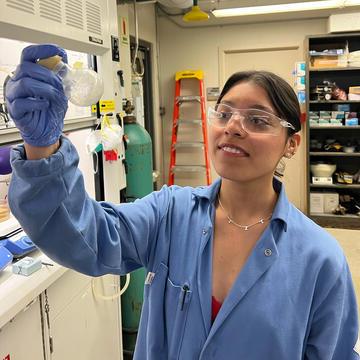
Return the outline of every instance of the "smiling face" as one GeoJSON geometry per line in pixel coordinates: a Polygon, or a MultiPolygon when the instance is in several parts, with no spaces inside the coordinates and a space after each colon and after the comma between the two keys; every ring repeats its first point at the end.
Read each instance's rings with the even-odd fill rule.
{"type": "MultiPolygon", "coordinates": [[[[267,179],[272,178],[277,165],[281,158],[289,152],[294,153],[292,138],[288,138],[287,129],[283,128],[278,136],[274,136],[261,134],[249,134],[244,131],[239,121],[232,121],[230,120],[224,128],[217,127],[210,125],[209,130],[210,156],[216,172],[222,177],[234,181],[245,182],[257,180],[262,178],[267,179]]],[[[225,103],[235,108],[242,109],[256,108],[261,109],[273,114],[277,115],[266,92],[262,87],[255,84],[250,81],[237,83],[223,96],[220,103],[225,103]]]]}

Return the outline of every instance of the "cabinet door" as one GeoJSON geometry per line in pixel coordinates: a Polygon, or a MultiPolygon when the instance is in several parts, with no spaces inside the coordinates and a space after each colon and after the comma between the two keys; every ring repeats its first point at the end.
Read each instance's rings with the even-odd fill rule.
{"type": "Polygon", "coordinates": [[[40,308],[39,302],[37,299],[25,309],[19,313],[8,323],[0,330],[0,359],[21,360],[25,359],[32,360],[40,360],[44,359],[42,334],[40,308]]]}
{"type": "MultiPolygon", "coordinates": [[[[95,298],[92,291],[91,278],[69,270],[65,275],[49,288],[47,292],[50,309],[50,330],[53,342],[53,351],[51,359],[54,360],[75,359],[80,360],[96,360],[100,359],[117,360],[121,359],[120,343],[121,337],[119,325],[119,304],[118,300],[113,300],[107,301],[95,298]]],[[[114,293],[114,276],[108,276],[103,279],[103,285],[109,289],[105,295],[111,295],[110,292],[114,293]]],[[[101,280],[96,279],[97,283],[101,280]]]]}

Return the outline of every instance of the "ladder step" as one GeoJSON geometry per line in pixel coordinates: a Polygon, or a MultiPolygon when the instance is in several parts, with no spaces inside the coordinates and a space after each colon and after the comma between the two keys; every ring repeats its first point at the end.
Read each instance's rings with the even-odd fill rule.
{"type": "Polygon", "coordinates": [[[182,124],[191,125],[195,124],[200,125],[202,125],[202,121],[201,119],[197,120],[199,119],[192,119],[194,120],[188,119],[178,119],[177,122],[178,125],[182,124]]]}
{"type": "Polygon", "coordinates": [[[211,182],[210,165],[208,153],[206,113],[205,109],[206,93],[204,90],[203,74],[202,70],[187,70],[177,72],[175,78],[175,86],[174,107],[172,121],[172,130],[171,141],[168,185],[174,185],[176,176],[183,172],[188,177],[206,177],[206,182],[209,186],[211,182]],[[186,152],[204,156],[204,161],[191,160],[186,152]],[[189,88],[188,84],[198,82],[198,89],[189,88]],[[188,110],[191,108],[198,111],[191,113],[186,111],[182,114],[182,110],[188,110]],[[180,161],[176,164],[177,158],[177,153],[180,153],[180,161]],[[202,135],[198,131],[197,126],[200,126],[202,135]],[[181,157],[184,155],[188,157],[184,161],[181,157]],[[180,131],[184,124],[184,131],[180,131]]]}
{"type": "Polygon", "coordinates": [[[205,144],[204,143],[204,142],[197,141],[195,142],[178,142],[174,144],[173,143],[174,148],[185,147],[199,147],[203,148],[205,144]]]}
{"type": "Polygon", "coordinates": [[[176,72],[175,80],[178,81],[176,80],[184,79],[195,78],[199,80],[202,80],[204,76],[204,74],[202,70],[186,70],[182,71],[176,72]]]}
{"type": "Polygon", "coordinates": [[[204,165],[176,165],[172,167],[172,171],[173,173],[184,172],[206,172],[206,166],[204,165]]]}
{"type": "Polygon", "coordinates": [[[188,102],[198,101],[199,103],[201,100],[201,96],[196,95],[188,95],[186,96],[178,96],[176,97],[176,101],[177,103],[188,102]]]}

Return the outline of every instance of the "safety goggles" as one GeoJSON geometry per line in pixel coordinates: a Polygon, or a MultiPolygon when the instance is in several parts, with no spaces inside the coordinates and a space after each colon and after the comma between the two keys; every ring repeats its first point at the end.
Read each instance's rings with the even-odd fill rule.
{"type": "Polygon", "coordinates": [[[226,104],[220,103],[213,108],[208,108],[208,121],[210,125],[222,128],[225,128],[231,120],[234,121],[238,120],[244,131],[250,134],[259,134],[276,136],[280,135],[282,128],[290,128],[295,131],[295,127],[290,123],[282,119],[271,113],[258,109],[240,109],[234,108],[226,104]]]}

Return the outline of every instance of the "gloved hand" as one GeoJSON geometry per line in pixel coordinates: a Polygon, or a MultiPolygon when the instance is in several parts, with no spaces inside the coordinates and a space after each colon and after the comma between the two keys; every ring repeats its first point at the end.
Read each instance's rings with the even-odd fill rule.
{"type": "Polygon", "coordinates": [[[55,45],[49,44],[33,45],[25,48],[22,53],[21,57],[21,61],[17,68],[14,76],[7,82],[5,96],[8,111],[20,132],[25,142],[34,146],[46,146],[54,144],[58,140],[61,135],[63,127],[65,115],[68,107],[61,80],[57,75],[50,70],[36,63],[37,60],[47,58],[56,55],[62,56],[62,62],[67,62],[67,56],[64,50],[55,45]]]}

